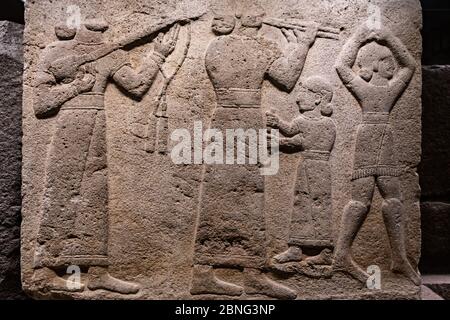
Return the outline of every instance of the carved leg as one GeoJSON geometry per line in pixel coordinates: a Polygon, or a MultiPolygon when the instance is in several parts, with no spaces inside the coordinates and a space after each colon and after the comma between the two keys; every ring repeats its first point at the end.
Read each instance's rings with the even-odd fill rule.
{"type": "Polygon", "coordinates": [[[379,179],[380,190],[385,197],[382,207],[383,216],[389,238],[393,262],[391,271],[403,274],[411,280],[414,284],[419,285],[421,284],[421,278],[411,265],[407,257],[405,245],[402,211],[403,207],[402,202],[399,200],[400,194],[399,182],[397,178],[390,178],[387,177],[379,179]],[[390,196],[396,196],[396,198],[387,198],[390,196]]]}
{"type": "Polygon", "coordinates": [[[217,295],[236,296],[240,296],[243,292],[243,288],[239,286],[223,281],[217,278],[214,273],[214,269],[210,266],[195,265],[194,270],[192,286],[190,291],[192,295],[212,294],[217,295]]]}
{"type": "Polygon", "coordinates": [[[305,259],[305,263],[308,265],[331,265],[333,261],[333,254],[331,250],[329,249],[324,249],[319,255],[305,259]]]}
{"type": "Polygon", "coordinates": [[[274,263],[283,264],[291,262],[298,262],[302,261],[302,251],[300,247],[296,246],[290,246],[288,250],[280,254],[276,255],[273,259],[274,263]]]}
{"type": "Polygon", "coordinates": [[[332,267],[334,271],[341,271],[347,273],[360,282],[365,283],[370,276],[354,262],[351,256],[351,247],[369,211],[368,207],[359,202],[351,201],[344,211],[339,238],[337,243],[332,267]]]}
{"type": "Polygon", "coordinates": [[[139,285],[121,280],[117,279],[113,277],[108,273],[108,269],[103,267],[91,267],[89,270],[89,277],[88,288],[93,291],[98,290],[104,290],[111,291],[116,293],[125,294],[134,294],[138,293],[140,289],[139,285]]]}
{"type": "Polygon", "coordinates": [[[375,185],[375,177],[368,177],[353,181],[352,192],[352,196],[353,200],[347,205],[344,211],[341,223],[339,237],[336,246],[332,265],[333,271],[342,271],[347,273],[356,279],[363,283],[365,283],[370,276],[354,262],[351,256],[351,247],[361,227],[365,220],[370,209],[371,199],[372,201],[375,185]]]}
{"type": "Polygon", "coordinates": [[[67,280],[63,278],[58,276],[52,269],[48,268],[41,268],[35,270],[33,277],[33,282],[44,289],[50,291],[56,291],[77,292],[81,292],[85,290],[85,285],[81,283],[77,286],[72,285],[67,280]]]}
{"type": "Polygon", "coordinates": [[[293,290],[270,279],[259,270],[255,269],[244,269],[244,277],[245,292],[248,294],[260,294],[268,296],[274,298],[284,300],[292,300],[297,297],[297,293],[293,290]]]}

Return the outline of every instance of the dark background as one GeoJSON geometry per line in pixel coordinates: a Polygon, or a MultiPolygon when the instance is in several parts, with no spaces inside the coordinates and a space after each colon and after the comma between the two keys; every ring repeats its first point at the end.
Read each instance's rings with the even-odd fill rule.
{"type": "Polygon", "coordinates": [[[433,65],[435,64],[446,65],[450,64],[450,1],[446,0],[422,0],[424,25],[423,30],[423,44],[424,48],[423,57],[423,65],[433,65]]]}

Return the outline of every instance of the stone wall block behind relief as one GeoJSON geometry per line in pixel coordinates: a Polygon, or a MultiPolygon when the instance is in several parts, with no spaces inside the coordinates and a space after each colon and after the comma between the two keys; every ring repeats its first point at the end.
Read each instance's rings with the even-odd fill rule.
{"type": "Polygon", "coordinates": [[[21,150],[22,132],[22,100],[23,48],[22,44],[23,34],[23,25],[7,21],[0,21],[0,164],[1,168],[0,179],[0,299],[20,299],[24,297],[20,282],[20,234],[21,212],[21,164],[22,154],[21,150]]]}

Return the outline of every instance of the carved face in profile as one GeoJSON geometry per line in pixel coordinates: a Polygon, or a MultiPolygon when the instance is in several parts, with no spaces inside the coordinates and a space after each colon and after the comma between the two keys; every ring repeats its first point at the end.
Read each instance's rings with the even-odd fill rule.
{"type": "Polygon", "coordinates": [[[331,84],[323,78],[319,77],[309,77],[300,87],[299,94],[297,99],[297,103],[299,107],[300,113],[303,113],[316,110],[318,108],[320,108],[321,114],[324,116],[331,116],[333,112],[331,104],[333,96],[333,88],[331,84]]]}
{"type": "Polygon", "coordinates": [[[235,27],[235,20],[233,16],[225,15],[218,15],[214,17],[212,24],[212,29],[215,34],[220,35],[227,35],[233,32],[233,31],[235,27]]]}
{"type": "Polygon", "coordinates": [[[378,71],[380,75],[384,78],[388,79],[392,79],[395,73],[396,69],[396,65],[394,57],[390,53],[389,55],[381,59],[380,60],[378,66],[378,71]]]}
{"type": "Polygon", "coordinates": [[[262,27],[265,15],[265,12],[263,8],[258,5],[254,5],[248,7],[243,10],[242,14],[238,15],[241,19],[241,23],[243,27],[252,28],[258,28],[258,29],[262,27]]]}
{"type": "Polygon", "coordinates": [[[299,107],[300,112],[303,113],[310,111],[314,111],[318,106],[321,102],[322,98],[321,94],[315,92],[309,88],[305,85],[300,86],[300,92],[297,99],[297,103],[299,107]]]}

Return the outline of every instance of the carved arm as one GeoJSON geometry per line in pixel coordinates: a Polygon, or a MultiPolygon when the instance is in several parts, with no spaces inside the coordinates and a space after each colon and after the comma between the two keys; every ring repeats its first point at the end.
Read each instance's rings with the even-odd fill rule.
{"type": "Polygon", "coordinates": [[[348,41],[339,55],[336,63],[335,67],[341,79],[345,85],[349,85],[357,75],[352,69],[355,64],[359,51],[369,39],[370,35],[370,31],[365,24],[364,24],[348,41]]]}
{"type": "Polygon", "coordinates": [[[113,76],[113,81],[139,101],[148,91],[152,85],[159,71],[165,60],[165,57],[155,52],[146,57],[140,67],[136,71],[128,65],[126,65],[119,69],[113,76]]]}
{"type": "Polygon", "coordinates": [[[301,32],[297,30],[293,31],[282,29],[282,31],[288,41],[289,44],[285,54],[274,62],[268,72],[268,76],[272,80],[285,91],[290,92],[295,86],[303,70],[309,50],[314,43],[317,36],[318,26],[313,26],[306,32],[306,36],[304,39],[301,32]]]}
{"type": "Polygon", "coordinates": [[[50,73],[44,72],[40,72],[37,78],[36,89],[36,97],[34,103],[34,107],[35,115],[39,118],[44,118],[51,117],[58,113],[59,109],[64,103],[85,92],[89,91],[93,88],[95,81],[95,77],[89,74],[84,75],[84,79],[75,79],[71,84],[57,84],[54,78],[50,73]]]}

